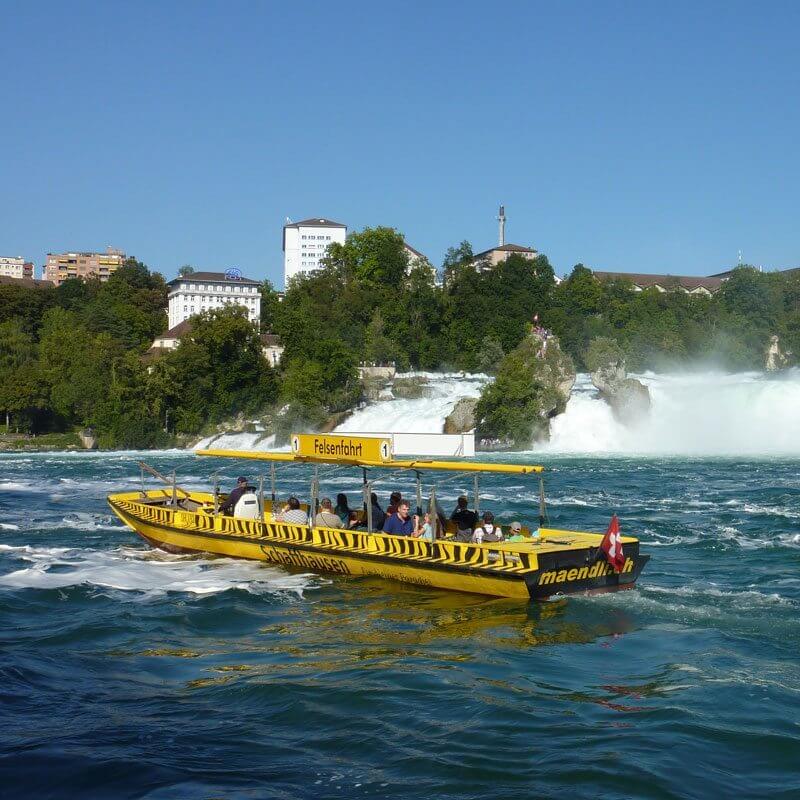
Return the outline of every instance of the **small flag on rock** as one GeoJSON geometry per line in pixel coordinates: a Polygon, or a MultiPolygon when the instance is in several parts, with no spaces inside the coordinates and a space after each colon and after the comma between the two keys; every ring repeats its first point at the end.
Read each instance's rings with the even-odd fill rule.
{"type": "Polygon", "coordinates": [[[616,572],[620,572],[625,563],[620,533],[620,529],[618,517],[614,514],[608,527],[605,535],[600,544],[600,549],[605,553],[607,561],[613,566],[616,572]]]}

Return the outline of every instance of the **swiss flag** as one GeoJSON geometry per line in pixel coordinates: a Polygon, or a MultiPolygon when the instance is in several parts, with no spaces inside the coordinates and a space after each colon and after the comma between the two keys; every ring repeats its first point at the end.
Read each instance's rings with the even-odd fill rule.
{"type": "Polygon", "coordinates": [[[616,572],[620,572],[625,563],[620,533],[620,529],[618,517],[615,513],[612,518],[605,534],[600,544],[600,549],[605,553],[607,561],[613,566],[616,572]]]}

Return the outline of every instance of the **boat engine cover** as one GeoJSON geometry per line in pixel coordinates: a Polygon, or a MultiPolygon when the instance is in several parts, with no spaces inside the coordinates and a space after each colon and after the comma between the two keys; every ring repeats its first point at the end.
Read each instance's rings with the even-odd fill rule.
{"type": "Polygon", "coordinates": [[[247,492],[238,500],[234,508],[234,517],[250,519],[258,519],[259,515],[258,504],[258,500],[256,494],[252,492],[247,492]]]}

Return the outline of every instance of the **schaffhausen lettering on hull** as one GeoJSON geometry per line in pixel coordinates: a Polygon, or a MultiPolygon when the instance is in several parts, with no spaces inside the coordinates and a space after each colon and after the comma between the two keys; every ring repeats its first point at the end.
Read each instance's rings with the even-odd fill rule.
{"type": "Polygon", "coordinates": [[[320,570],[351,574],[351,570],[343,560],[322,555],[314,555],[294,550],[278,550],[261,545],[261,550],[267,560],[275,564],[320,570]]]}

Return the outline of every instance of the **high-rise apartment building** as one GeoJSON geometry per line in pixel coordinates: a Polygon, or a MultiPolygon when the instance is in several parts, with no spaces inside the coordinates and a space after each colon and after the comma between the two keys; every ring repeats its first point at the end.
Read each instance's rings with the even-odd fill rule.
{"type": "Polygon", "coordinates": [[[260,299],[259,282],[242,276],[238,269],[229,269],[224,272],[196,272],[178,277],[169,282],[168,309],[168,325],[170,330],[191,317],[204,311],[218,309],[231,305],[240,305],[247,310],[249,321],[257,323],[260,319],[260,299]]]}
{"type": "Polygon", "coordinates": [[[21,257],[4,257],[0,256],[0,276],[18,279],[33,279],[33,266],[32,262],[27,262],[21,257]]]}
{"type": "Polygon", "coordinates": [[[124,263],[127,257],[123,251],[108,247],[105,253],[83,252],[71,252],[59,254],[48,254],[45,266],[44,278],[58,285],[69,278],[84,278],[95,277],[104,281],[124,263]]]}
{"type": "Polygon", "coordinates": [[[283,229],[284,270],[285,284],[295,275],[309,273],[319,269],[321,265],[320,260],[326,255],[327,249],[332,243],[344,244],[348,226],[323,218],[312,218],[296,223],[287,222],[283,229]]]}

